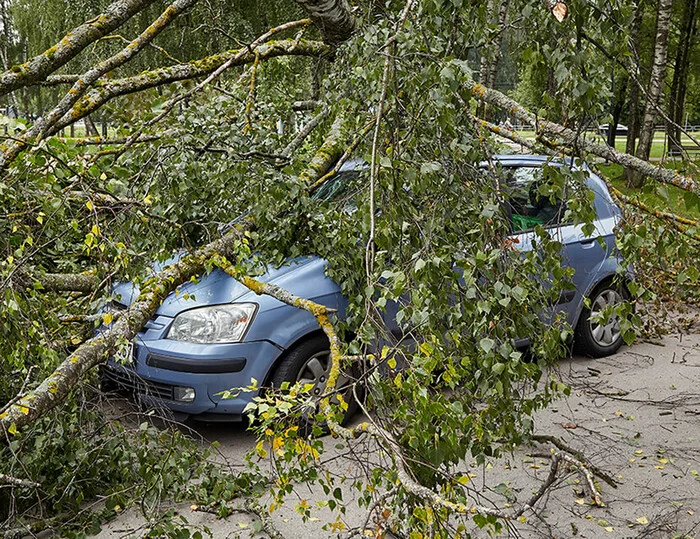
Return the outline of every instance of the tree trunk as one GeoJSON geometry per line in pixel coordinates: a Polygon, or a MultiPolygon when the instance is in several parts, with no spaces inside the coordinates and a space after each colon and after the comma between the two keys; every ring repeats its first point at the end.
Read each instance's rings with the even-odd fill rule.
{"type": "MultiPolygon", "coordinates": [[[[667,69],[668,42],[672,4],[672,0],[659,0],[657,13],[656,34],[651,74],[647,92],[644,116],[641,125],[638,148],[635,155],[641,160],[648,160],[653,140],[655,122],[663,86],[667,69]]],[[[643,176],[636,172],[630,176],[631,184],[636,187],[640,187],[644,180],[643,176]]]]}
{"type": "Polygon", "coordinates": [[[607,137],[607,141],[608,145],[614,148],[616,147],[616,134],[620,119],[621,114],[624,107],[626,91],[629,79],[625,76],[622,77],[622,81],[617,83],[620,89],[616,90],[614,82],[615,82],[614,73],[612,79],[613,85],[613,101],[611,113],[612,117],[609,126],[607,137]]]}
{"type": "Polygon", "coordinates": [[[100,136],[99,135],[93,121],[92,120],[89,116],[85,116],[84,120],[85,130],[86,131],[85,135],[88,136],[93,136],[95,137],[100,136]]]}
{"type": "MultiPolygon", "coordinates": [[[[634,156],[636,148],[636,141],[639,131],[639,115],[640,89],[639,84],[636,82],[630,85],[629,92],[628,129],[626,148],[626,153],[634,156]]],[[[635,75],[639,81],[639,59],[640,35],[644,12],[644,2],[640,0],[635,1],[635,13],[630,34],[632,53],[635,59],[635,66],[637,66],[637,72],[635,75]]]]}
{"type": "MultiPolygon", "coordinates": [[[[482,50],[480,66],[480,80],[483,85],[490,88],[494,88],[496,82],[498,67],[502,54],[503,31],[505,26],[509,4],[510,0],[490,0],[488,6],[489,25],[495,27],[492,31],[493,35],[487,41],[482,50]]],[[[481,103],[476,115],[487,120],[488,110],[485,103],[481,103]]]]}
{"type": "Polygon", "coordinates": [[[355,28],[355,20],[346,1],[347,0],[296,0],[299,5],[306,11],[313,22],[319,29],[323,37],[323,41],[331,45],[338,45],[349,38],[355,28]]]}
{"type": "Polygon", "coordinates": [[[672,120],[667,122],[668,150],[671,155],[682,155],[681,130],[679,126],[683,124],[683,115],[687,86],[690,51],[694,45],[693,41],[697,30],[696,18],[697,10],[697,0],[686,0],[681,21],[681,28],[675,62],[674,73],[669,102],[668,117],[672,120]]]}

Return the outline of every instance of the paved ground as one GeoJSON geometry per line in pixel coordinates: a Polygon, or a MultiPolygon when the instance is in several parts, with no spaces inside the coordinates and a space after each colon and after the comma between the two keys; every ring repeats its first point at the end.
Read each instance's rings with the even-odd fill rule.
{"type": "MultiPolygon", "coordinates": [[[[659,344],[641,343],[603,360],[572,358],[560,362],[557,373],[572,387],[572,393],[535,417],[536,433],[557,435],[575,449],[582,450],[591,461],[619,481],[616,490],[602,482],[604,508],[593,507],[584,500],[578,474],[564,474],[524,523],[517,522],[502,536],[521,537],[641,538],[700,537],[700,339],[700,333],[664,337],[659,344]]],[[[525,448],[483,467],[465,464],[465,472],[473,474],[474,495],[483,503],[499,507],[524,501],[548,474],[549,459],[531,456],[533,448],[525,448]]],[[[209,514],[190,511],[189,503],[178,506],[183,517],[196,526],[207,526],[216,539],[267,535],[250,533],[255,529],[255,520],[244,514],[235,514],[222,521],[209,514]]],[[[221,457],[233,466],[241,466],[245,452],[254,445],[254,438],[239,426],[201,426],[198,431],[209,440],[218,440],[221,445],[221,457]]],[[[320,526],[330,514],[316,511],[313,520],[303,523],[293,509],[296,499],[271,515],[272,522],[285,538],[330,537],[320,526]]],[[[103,528],[100,538],[142,536],[143,519],[134,509],[103,528]]],[[[344,521],[351,527],[364,523],[365,512],[352,502],[344,521]]],[[[339,458],[333,464],[339,471],[352,472],[356,465],[350,460],[339,458]]],[[[301,496],[312,501],[321,494],[303,486],[301,496]]],[[[333,449],[326,459],[345,451],[333,449]]],[[[549,451],[547,445],[535,449],[549,451]]],[[[346,499],[353,494],[346,488],[346,499]]],[[[478,531],[476,537],[486,536],[478,531]]]]}

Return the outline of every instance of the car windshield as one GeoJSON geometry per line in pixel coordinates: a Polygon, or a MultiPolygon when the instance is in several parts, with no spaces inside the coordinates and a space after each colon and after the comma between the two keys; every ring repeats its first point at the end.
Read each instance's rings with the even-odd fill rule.
{"type": "Polygon", "coordinates": [[[360,178],[363,174],[363,169],[356,169],[354,170],[347,170],[338,172],[331,178],[320,186],[313,194],[311,198],[318,201],[327,202],[351,201],[359,190],[360,186],[360,178]]]}

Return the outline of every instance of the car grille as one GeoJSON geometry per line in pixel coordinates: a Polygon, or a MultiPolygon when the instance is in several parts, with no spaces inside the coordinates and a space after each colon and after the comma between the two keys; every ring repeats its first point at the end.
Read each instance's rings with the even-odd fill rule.
{"type": "Polygon", "coordinates": [[[170,401],[174,400],[173,395],[173,386],[167,383],[157,382],[142,379],[135,372],[124,369],[117,369],[106,367],[102,369],[102,374],[105,379],[121,388],[138,394],[170,401]]]}

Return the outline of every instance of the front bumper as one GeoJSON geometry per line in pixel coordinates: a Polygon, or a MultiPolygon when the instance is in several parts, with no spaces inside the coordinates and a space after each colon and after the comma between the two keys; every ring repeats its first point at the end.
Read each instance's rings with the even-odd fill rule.
{"type": "Polygon", "coordinates": [[[121,363],[111,357],[103,371],[104,380],[135,393],[138,399],[147,406],[164,407],[180,414],[212,416],[220,420],[229,415],[232,421],[242,414],[245,407],[258,391],[235,391],[232,398],[222,399],[221,393],[236,388],[245,388],[254,384],[261,385],[283,350],[269,341],[208,345],[187,343],[165,339],[143,340],[137,337],[134,341],[133,353],[121,363]],[[183,390],[177,388],[193,388],[195,397],[188,403],[176,398],[183,390]]]}

